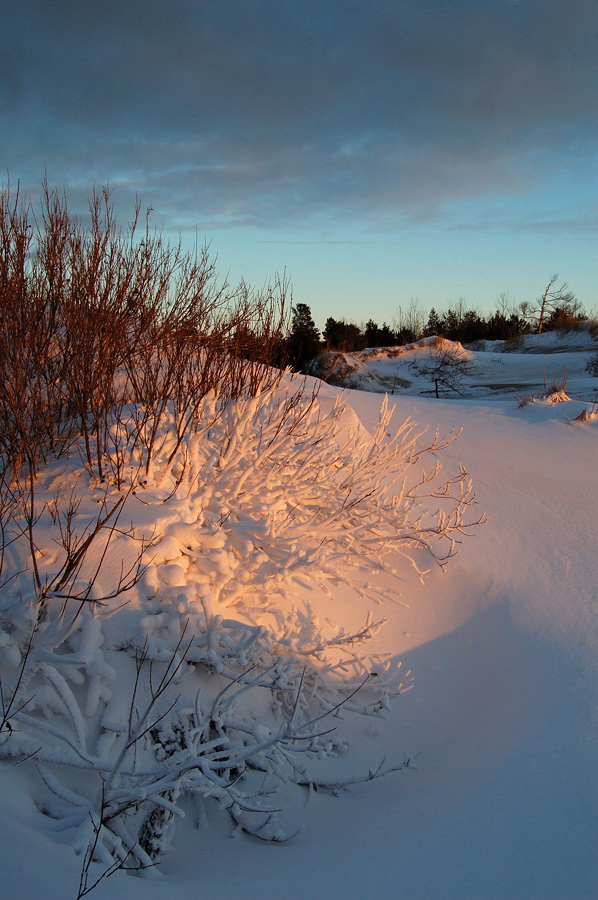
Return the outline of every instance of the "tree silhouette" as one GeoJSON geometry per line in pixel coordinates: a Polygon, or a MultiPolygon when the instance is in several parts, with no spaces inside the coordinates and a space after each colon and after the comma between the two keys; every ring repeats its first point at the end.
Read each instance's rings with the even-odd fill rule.
{"type": "Polygon", "coordinates": [[[435,308],[431,308],[427,324],[424,330],[424,335],[427,336],[443,335],[446,329],[446,323],[436,312],[435,308]]]}
{"type": "Polygon", "coordinates": [[[553,274],[536,304],[522,303],[520,308],[524,317],[536,326],[538,335],[544,331],[556,329],[584,317],[581,306],[574,293],[568,290],[568,286],[566,282],[557,287],[558,274],[553,274]]]}
{"type": "Polygon", "coordinates": [[[320,348],[320,333],[313,320],[310,307],[304,303],[299,303],[292,309],[292,321],[288,344],[289,361],[295,370],[304,371],[307,364],[318,355],[320,348]]]}

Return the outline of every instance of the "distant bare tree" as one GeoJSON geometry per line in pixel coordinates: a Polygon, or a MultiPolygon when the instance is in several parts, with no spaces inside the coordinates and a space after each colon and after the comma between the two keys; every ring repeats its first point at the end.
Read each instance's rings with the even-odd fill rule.
{"type": "Polygon", "coordinates": [[[503,317],[507,318],[511,315],[517,313],[518,306],[515,300],[511,295],[509,291],[502,291],[497,296],[497,310],[503,317]]]}
{"type": "Polygon", "coordinates": [[[569,291],[567,282],[563,282],[560,286],[556,287],[558,280],[558,273],[554,273],[550,278],[541,296],[534,306],[526,302],[521,304],[521,309],[525,318],[537,323],[537,333],[540,334],[545,328],[547,317],[555,313],[560,309],[571,309],[578,313],[580,305],[573,292],[569,291]]]}
{"type": "Polygon", "coordinates": [[[418,361],[414,364],[420,374],[429,379],[434,385],[435,395],[438,399],[441,391],[461,393],[461,385],[466,375],[470,373],[472,366],[468,353],[459,345],[440,338],[429,345],[429,354],[422,361],[418,361]]]}
{"type": "Polygon", "coordinates": [[[393,327],[397,335],[401,335],[410,336],[411,342],[420,339],[424,333],[426,319],[420,301],[416,296],[412,296],[406,309],[400,306],[393,322],[393,327]]]}

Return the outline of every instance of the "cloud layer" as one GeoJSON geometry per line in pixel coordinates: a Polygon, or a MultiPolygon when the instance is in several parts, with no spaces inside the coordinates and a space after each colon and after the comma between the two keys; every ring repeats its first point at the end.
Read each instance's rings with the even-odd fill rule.
{"type": "Polygon", "coordinates": [[[19,0],[4,18],[0,40],[1,123],[5,171],[34,187],[48,168],[49,181],[88,191],[90,183],[110,182],[153,202],[175,227],[246,225],[295,228],[310,223],[361,220],[373,230],[438,219],[451,203],[538,191],[555,176],[576,178],[594,167],[598,133],[598,4],[593,0],[335,0],[108,0],[102,4],[68,0],[19,0]]]}

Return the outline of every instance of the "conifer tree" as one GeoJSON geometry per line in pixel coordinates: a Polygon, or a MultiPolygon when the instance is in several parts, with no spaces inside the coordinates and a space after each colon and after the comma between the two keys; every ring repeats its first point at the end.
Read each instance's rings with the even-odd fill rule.
{"type": "Polygon", "coordinates": [[[288,344],[289,360],[296,371],[303,371],[309,362],[317,356],[320,350],[320,333],[313,320],[310,307],[304,303],[299,303],[292,309],[292,321],[288,344]]]}

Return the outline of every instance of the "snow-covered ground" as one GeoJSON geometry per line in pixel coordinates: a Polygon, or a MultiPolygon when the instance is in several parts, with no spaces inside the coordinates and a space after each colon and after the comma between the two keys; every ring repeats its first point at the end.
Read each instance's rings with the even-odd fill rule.
{"type": "Polygon", "coordinates": [[[464,370],[455,377],[455,390],[440,391],[446,396],[460,396],[472,399],[511,396],[515,393],[525,396],[547,392],[553,382],[565,381],[575,397],[586,397],[596,380],[589,379],[585,367],[598,345],[587,329],[565,333],[555,332],[527,336],[510,345],[502,341],[482,342],[467,348],[449,341],[427,338],[417,343],[393,348],[375,348],[356,353],[330,354],[323,370],[331,369],[333,379],[343,386],[398,395],[406,393],[432,396],[435,392],[433,376],[429,372],[444,354],[462,361],[464,370]]]}
{"type": "MultiPolygon", "coordinates": [[[[153,879],[130,877],[119,871],[93,889],[94,898],[242,900],[366,900],[400,896],[410,900],[594,900],[598,895],[598,543],[596,524],[598,415],[595,401],[598,382],[584,367],[597,345],[586,334],[567,341],[545,334],[517,352],[471,351],[471,367],[457,395],[439,400],[430,395],[431,385],[412,366],[422,348],[398,353],[378,350],[351,357],[353,390],[346,392],[348,428],[364,440],[376,428],[382,391],[394,391],[393,425],[409,417],[432,431],[463,427],[462,435],[440,455],[448,469],[461,461],[472,475],[480,509],[489,516],[445,569],[433,568],[421,584],[415,572],[404,565],[400,583],[385,574],[372,579],[395,594],[380,604],[350,588],[334,587],[332,598],[306,584],[304,596],[313,614],[352,631],[359,628],[368,612],[388,620],[368,644],[368,654],[386,653],[414,675],[414,688],[393,700],[385,719],[348,715],[339,727],[350,749],[324,762],[330,774],[368,771],[384,759],[387,765],[413,758],[407,769],[333,794],[300,787],[287,817],[302,830],[287,843],[265,843],[238,831],[223,813],[199,816],[190,808],[169,854],[153,879]],[[566,379],[563,403],[544,397],[546,385],[566,379]]],[[[77,896],[82,859],[73,853],[70,831],[52,832],[36,806],[39,790],[28,764],[0,763],[1,893],[4,900],[61,900],[77,896]]],[[[324,385],[319,395],[322,406],[330,405],[339,389],[324,385]]],[[[176,580],[175,565],[165,577],[176,580]]]]}

